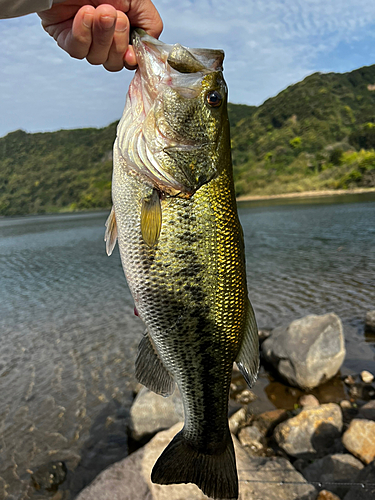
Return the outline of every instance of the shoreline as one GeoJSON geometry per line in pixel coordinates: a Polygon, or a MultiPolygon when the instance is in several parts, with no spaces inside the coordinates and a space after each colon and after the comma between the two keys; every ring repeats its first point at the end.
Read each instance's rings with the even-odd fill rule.
{"type": "Polygon", "coordinates": [[[323,197],[360,194],[375,193],[375,187],[370,188],[365,188],[347,189],[306,191],[298,192],[284,193],[272,195],[242,195],[236,198],[236,202],[249,201],[267,200],[276,199],[283,199],[323,197]]]}

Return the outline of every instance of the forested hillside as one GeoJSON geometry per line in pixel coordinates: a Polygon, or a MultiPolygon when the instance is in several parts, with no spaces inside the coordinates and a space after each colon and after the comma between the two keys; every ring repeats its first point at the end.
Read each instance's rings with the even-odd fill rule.
{"type": "MultiPolygon", "coordinates": [[[[320,189],[332,189],[375,186],[375,65],[344,74],[313,74],[301,82],[289,87],[259,107],[229,104],[236,195],[251,194],[271,194],[320,189]]],[[[110,207],[110,189],[112,165],[112,148],[117,122],[102,129],[63,130],[58,132],[30,134],[18,130],[0,139],[0,215],[8,215],[102,208],[110,207]]]]}

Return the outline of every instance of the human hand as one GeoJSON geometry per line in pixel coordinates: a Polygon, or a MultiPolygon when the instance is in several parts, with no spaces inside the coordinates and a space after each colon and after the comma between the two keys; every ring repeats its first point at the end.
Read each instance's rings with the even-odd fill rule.
{"type": "Polygon", "coordinates": [[[120,71],[124,66],[133,70],[137,64],[134,51],[129,42],[130,25],[142,28],[152,36],[157,38],[161,33],[163,26],[160,16],[151,0],[57,0],[50,9],[37,13],[42,20],[42,26],[56,41],[59,46],[73,57],[79,59],[86,58],[89,63],[95,65],[102,64],[109,71],[120,71]]]}

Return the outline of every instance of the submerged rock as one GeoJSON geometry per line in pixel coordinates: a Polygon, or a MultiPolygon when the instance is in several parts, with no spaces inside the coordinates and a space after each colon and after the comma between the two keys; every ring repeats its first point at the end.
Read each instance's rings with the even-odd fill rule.
{"type": "Polygon", "coordinates": [[[312,458],[323,455],[332,448],[336,439],[341,435],[342,427],[342,414],[339,405],[332,403],[328,403],[315,408],[310,408],[302,410],[298,415],[278,425],[274,432],[275,439],[279,446],[289,455],[299,458],[312,458]]]}
{"type": "Polygon", "coordinates": [[[320,482],[323,489],[326,485],[330,491],[342,497],[345,495],[350,488],[350,483],[355,481],[359,471],[363,469],[364,465],[360,461],[350,454],[332,454],[324,457],[315,461],[306,467],[302,472],[305,478],[311,482],[320,482]],[[344,484],[334,484],[332,483],[346,483],[344,484]]]}
{"type": "Polygon", "coordinates": [[[366,331],[370,333],[375,333],[375,310],[371,310],[373,311],[369,311],[366,313],[365,326],[366,331]]]}
{"type": "Polygon", "coordinates": [[[170,428],[173,425],[182,420],[184,416],[181,396],[177,388],[172,395],[167,398],[156,394],[144,387],[138,394],[130,410],[130,428],[132,438],[138,441],[141,441],[148,438],[161,430],[170,428]]]}
{"type": "Polygon", "coordinates": [[[51,492],[57,490],[58,486],[64,482],[67,474],[67,469],[65,463],[61,461],[56,461],[44,465],[38,468],[31,476],[31,480],[33,485],[36,490],[43,490],[51,492]]]}
{"type": "Polygon", "coordinates": [[[362,419],[353,419],[348,429],[344,434],[342,439],[343,443],[347,450],[357,457],[366,464],[368,464],[375,459],[375,422],[370,420],[362,419]]]}
{"type": "Polygon", "coordinates": [[[289,326],[276,328],[272,331],[270,336],[262,345],[262,352],[266,361],[270,363],[288,383],[306,390],[316,387],[334,376],[340,368],[345,357],[345,350],[342,324],[339,317],[333,313],[320,316],[310,315],[298,320],[293,321],[289,326]]]}

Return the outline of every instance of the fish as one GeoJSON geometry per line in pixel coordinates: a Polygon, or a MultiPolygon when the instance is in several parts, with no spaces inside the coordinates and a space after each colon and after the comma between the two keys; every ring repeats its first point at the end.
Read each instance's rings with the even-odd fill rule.
{"type": "Polygon", "coordinates": [[[160,455],[152,470],[151,481],[158,484],[194,483],[210,498],[225,500],[238,498],[238,480],[233,443],[228,424],[228,401],[233,362],[237,364],[249,386],[256,380],[259,364],[258,332],[254,312],[248,297],[243,234],[237,212],[232,169],[229,122],[227,111],[227,87],[223,77],[223,51],[211,49],[189,49],[179,44],[169,45],[154,38],[137,28],[131,37],[139,68],[130,84],[123,115],[119,123],[113,152],[112,209],[107,221],[105,237],[107,253],[111,254],[117,241],[126,278],[135,303],[135,312],[146,326],[135,362],[135,375],[140,382],[154,392],[166,397],[172,394],[177,383],[184,406],[184,426],[160,455]]]}

